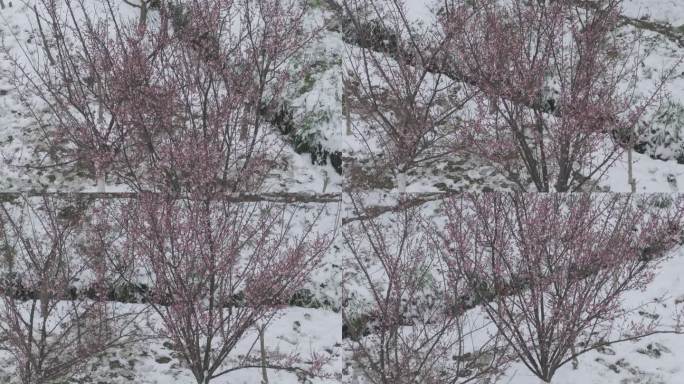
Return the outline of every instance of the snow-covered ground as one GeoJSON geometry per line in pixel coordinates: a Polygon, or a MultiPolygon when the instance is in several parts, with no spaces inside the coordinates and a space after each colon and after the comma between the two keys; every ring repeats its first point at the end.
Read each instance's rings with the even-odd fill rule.
{"type": "MultiPolygon", "coordinates": [[[[580,355],[577,370],[569,362],[557,372],[552,380],[552,384],[590,383],[595,384],[634,384],[639,383],[662,384],[675,384],[684,382],[684,370],[681,365],[684,348],[684,334],[662,333],[649,336],[633,341],[615,343],[580,355]]],[[[620,302],[622,307],[631,311],[631,317],[620,321],[615,330],[628,330],[631,323],[648,323],[653,320],[658,323],[657,329],[669,332],[675,329],[677,318],[684,308],[684,246],[679,245],[660,258],[653,280],[645,289],[629,291],[620,302]]],[[[364,204],[367,214],[360,216],[347,206],[348,219],[355,218],[347,225],[354,225],[359,218],[372,219],[386,228],[386,241],[402,231],[400,216],[396,214],[397,196],[377,193],[356,195],[364,204]]],[[[357,262],[348,251],[345,261],[345,313],[350,318],[360,318],[372,308],[374,304],[367,282],[359,269],[357,262]]],[[[423,219],[427,219],[439,228],[446,222],[440,195],[416,194],[406,198],[413,203],[407,205],[418,209],[423,219]]],[[[518,384],[538,383],[537,379],[521,361],[512,361],[495,383],[518,384]]],[[[486,340],[481,333],[493,334],[495,329],[480,309],[476,307],[466,314],[470,320],[469,324],[485,325],[479,332],[480,337],[469,335],[464,347],[476,349],[478,340],[486,340]]],[[[352,358],[356,342],[346,338],[345,346],[347,354],[347,368],[344,372],[344,383],[367,384],[352,358]]],[[[387,281],[386,273],[378,261],[370,258],[363,260],[374,282],[387,281]]],[[[395,249],[398,245],[391,242],[387,249],[395,249]]],[[[439,279],[439,273],[434,273],[430,280],[439,279]]],[[[417,240],[413,237],[407,244],[417,240]]],[[[371,338],[372,334],[363,337],[371,338]]]]}
{"type": "Polygon", "coordinates": [[[681,1],[675,0],[662,0],[658,1],[652,0],[626,0],[624,3],[624,15],[633,18],[648,18],[655,21],[667,23],[675,27],[681,27],[684,23],[684,5],[681,1]]]}
{"type": "MultiPolygon", "coordinates": [[[[317,302],[312,308],[291,306],[281,309],[266,331],[266,343],[268,350],[299,354],[305,361],[312,353],[330,358],[324,370],[329,377],[300,380],[291,372],[269,370],[270,383],[293,384],[297,383],[326,384],[338,383],[363,384],[364,380],[348,369],[349,354],[342,336],[342,308],[352,313],[362,313],[368,306],[368,291],[363,286],[340,234],[343,220],[358,219],[343,191],[373,191],[365,196],[365,201],[377,209],[378,218],[397,203],[398,181],[388,172],[376,172],[372,156],[382,155],[382,149],[369,133],[368,124],[352,111],[347,117],[345,104],[345,56],[358,48],[344,42],[339,28],[323,28],[322,35],[303,52],[311,64],[306,74],[287,89],[285,103],[293,113],[295,136],[287,136],[274,131],[269,133],[282,149],[280,156],[283,166],[271,173],[263,189],[272,194],[299,194],[294,200],[307,201],[306,194],[338,194],[342,204],[327,203],[317,228],[318,232],[336,231],[335,242],[305,286],[317,302]],[[340,176],[328,157],[325,164],[298,148],[296,137],[309,140],[331,155],[339,153],[344,162],[340,176]]],[[[14,69],[8,57],[0,54],[0,192],[100,192],[100,188],[88,172],[61,163],[40,138],[44,133],[11,80],[14,69]]],[[[610,346],[580,356],[578,369],[566,364],[554,377],[554,384],[594,383],[599,384],[684,384],[684,335],[663,334],[610,346]]],[[[684,66],[682,62],[666,86],[667,100],[673,106],[671,115],[654,116],[656,131],[646,134],[655,144],[643,154],[633,153],[637,193],[662,192],[675,193],[684,192],[684,66]]],[[[194,379],[178,354],[166,340],[150,338],[97,356],[69,383],[193,383],[194,379]]],[[[440,200],[443,193],[508,191],[516,189],[516,185],[483,160],[464,153],[454,153],[447,157],[428,161],[406,174],[406,192],[422,200],[419,204],[427,215],[439,222],[440,200]]],[[[670,35],[651,29],[642,30],[649,53],[638,86],[645,92],[652,88],[660,75],[684,58],[684,0],[624,0],[624,16],[666,28],[670,35]]],[[[677,248],[660,266],[653,282],[642,292],[631,292],[623,304],[631,308],[646,303],[645,313],[667,322],[684,303],[684,248],[677,248]]],[[[39,39],[28,32],[34,22],[32,11],[21,0],[4,0],[5,8],[0,10],[0,39],[7,49],[21,59],[23,47],[29,55],[40,52],[39,39]]],[[[626,152],[596,182],[597,190],[613,192],[630,192],[626,152]]],[[[409,17],[416,22],[430,22],[439,1],[406,0],[409,17]]],[[[214,381],[219,384],[260,384],[260,369],[245,369],[228,374],[214,381]]],[[[526,384],[535,380],[522,363],[514,362],[504,373],[497,383],[526,384]]],[[[257,339],[256,330],[251,330],[229,357],[226,366],[239,363],[257,339]]],[[[324,7],[324,1],[309,1],[316,5],[309,19],[323,24],[333,21],[335,13],[324,7]]],[[[0,352],[0,383],[15,383],[11,357],[0,352]]],[[[114,194],[128,191],[127,186],[109,179],[106,191],[114,194]]],[[[158,320],[151,314],[140,323],[141,328],[154,325],[158,320]]],[[[312,216],[303,213],[293,224],[299,228],[312,216]]],[[[319,203],[304,203],[304,211],[315,212],[319,203]]],[[[135,16],[135,11],[121,2],[121,10],[135,16]]],[[[129,309],[142,309],[140,304],[120,304],[129,309]]],[[[635,31],[635,25],[625,25],[625,31],[635,31]]]]}
{"type": "MultiPolygon", "coordinates": [[[[356,47],[344,43],[339,28],[328,28],[302,53],[312,64],[304,78],[298,79],[286,93],[286,103],[293,113],[296,136],[321,145],[322,150],[339,155],[345,162],[340,176],[328,158],[324,165],[319,157],[315,163],[309,153],[298,151],[295,138],[273,133],[273,141],[282,144],[281,162],[283,166],[272,172],[263,189],[272,192],[338,192],[345,189],[359,190],[370,189],[397,190],[397,182],[391,174],[376,171],[368,153],[382,152],[368,135],[362,121],[352,112],[348,122],[343,105],[345,59],[356,47]]],[[[41,138],[44,132],[26,108],[25,101],[11,82],[11,74],[15,69],[3,54],[0,59],[0,188],[4,191],[47,190],[96,191],[96,183],[87,172],[60,163],[41,138]]],[[[667,100],[672,107],[668,115],[655,122],[656,133],[647,133],[645,137],[654,143],[645,154],[635,154],[634,169],[638,192],[668,192],[679,190],[683,184],[684,165],[677,162],[678,155],[684,163],[684,63],[680,63],[666,87],[667,100]],[[662,157],[667,161],[656,160],[652,157],[662,157]]],[[[509,191],[515,185],[482,160],[463,153],[454,153],[447,157],[426,162],[406,175],[408,192],[461,191],[509,191]]],[[[28,33],[35,22],[31,10],[16,0],[11,7],[0,10],[0,28],[4,45],[12,55],[22,61],[25,53],[32,55],[40,51],[39,38],[28,33]]],[[[663,72],[671,69],[684,55],[684,48],[669,36],[653,30],[642,30],[644,37],[642,50],[650,50],[638,85],[645,92],[651,89],[663,72]]],[[[684,8],[678,0],[627,0],[624,5],[626,16],[649,21],[668,28],[674,36],[684,40],[684,8]]],[[[628,191],[625,154],[597,182],[603,190],[628,191]]],[[[417,22],[429,22],[438,8],[435,1],[407,0],[408,16],[417,22]]],[[[309,19],[320,24],[332,23],[335,14],[319,5],[309,19]]],[[[114,192],[127,189],[115,180],[108,180],[107,190],[114,192]]],[[[135,16],[135,10],[122,4],[121,11],[135,16]]],[[[625,26],[625,31],[635,31],[635,26],[625,26]]]]}
{"type": "MultiPolygon", "coordinates": [[[[628,0],[624,3],[624,16],[645,22],[639,25],[625,24],[621,31],[629,36],[641,32],[640,44],[634,51],[646,57],[640,70],[636,94],[644,96],[650,95],[662,76],[670,75],[663,88],[664,99],[661,108],[646,116],[643,127],[649,126],[641,135],[642,140],[648,141],[644,154],[634,153],[634,172],[637,192],[674,192],[682,188],[684,167],[684,8],[680,1],[628,0]]],[[[486,162],[455,150],[445,158],[427,162],[408,172],[405,192],[464,191],[504,191],[516,187],[486,162]]],[[[361,190],[372,188],[400,191],[395,180],[387,172],[378,176],[372,172],[374,167],[370,155],[382,152],[378,143],[374,142],[364,119],[351,114],[356,140],[350,141],[349,157],[354,159],[347,174],[348,180],[348,189],[361,190]]],[[[603,191],[630,192],[627,182],[627,153],[625,152],[593,183],[603,191]]],[[[406,0],[405,5],[406,16],[413,22],[426,25],[433,24],[440,5],[438,1],[406,0]]],[[[360,48],[348,43],[348,57],[360,48]]],[[[355,59],[349,59],[346,65],[351,66],[355,59]]],[[[612,147],[613,143],[606,143],[606,147],[612,147]]]]}
{"type": "MultiPolygon", "coordinates": [[[[25,80],[14,64],[14,60],[28,68],[43,59],[40,38],[31,33],[36,24],[31,2],[16,1],[7,3],[0,11],[0,35],[2,39],[2,49],[0,53],[0,165],[0,190],[10,192],[33,190],[40,191],[65,191],[88,192],[102,190],[87,171],[62,163],[57,154],[46,145],[44,138],[49,130],[47,118],[39,124],[35,116],[44,117],[48,112],[43,102],[27,94],[23,87],[12,82],[14,74],[25,80]]],[[[322,145],[325,150],[336,151],[343,145],[340,113],[341,73],[338,66],[341,60],[339,38],[333,33],[323,31],[317,39],[294,60],[303,59],[312,64],[305,78],[293,79],[293,83],[286,93],[286,104],[292,109],[297,133],[322,145]]],[[[293,138],[284,136],[274,129],[267,134],[274,150],[278,151],[280,167],[271,171],[262,191],[283,192],[327,193],[342,191],[343,180],[328,160],[326,164],[313,163],[308,153],[299,153],[292,142],[293,138]]],[[[326,23],[326,16],[317,8],[307,18],[313,27],[326,23]]],[[[118,12],[125,18],[137,18],[137,10],[120,2],[118,12]]],[[[126,187],[115,180],[107,180],[106,192],[127,191],[126,187]]],[[[98,15],[107,15],[97,2],[91,2],[94,10],[90,15],[96,21],[98,15]]]]}
{"type": "MultiPolygon", "coordinates": [[[[575,370],[570,363],[560,369],[554,377],[553,384],[585,383],[590,384],[635,384],[639,383],[662,384],[675,384],[684,382],[684,367],[682,367],[682,356],[684,356],[684,334],[656,334],[639,340],[615,344],[585,354],[579,357],[579,365],[575,370]]],[[[643,307],[642,311],[647,316],[658,316],[664,324],[672,325],[676,310],[681,311],[684,301],[684,248],[680,247],[671,252],[668,259],[660,265],[653,282],[643,291],[631,291],[622,302],[625,308],[643,307]]],[[[500,380],[501,383],[522,384],[534,382],[534,378],[521,363],[514,363],[500,380]]]]}
{"type": "MultiPolygon", "coordinates": [[[[150,384],[164,384],[169,383],[190,384],[196,382],[178,351],[167,340],[151,337],[120,347],[114,348],[88,361],[68,383],[105,382],[115,384],[133,383],[150,384]]],[[[341,317],[337,313],[316,309],[291,307],[281,310],[270,323],[266,331],[267,350],[285,355],[297,355],[304,363],[311,360],[311,356],[318,355],[327,359],[321,377],[308,379],[311,384],[331,384],[337,382],[342,363],[341,354],[341,317]]],[[[248,363],[254,364],[254,359],[258,357],[258,335],[255,329],[245,335],[225,362],[226,368],[248,363]]],[[[246,384],[259,383],[261,379],[261,370],[257,368],[246,368],[232,372],[211,381],[218,384],[246,384]]],[[[18,378],[11,369],[13,362],[12,357],[0,351],[0,382],[10,384],[19,383],[18,378]]],[[[279,370],[268,370],[269,380],[274,383],[292,384],[300,383],[295,373],[279,370]]],[[[137,324],[143,333],[150,334],[150,327],[156,327],[159,321],[155,315],[146,315],[137,324]]],[[[144,311],[143,305],[119,305],[121,311],[144,311]]]]}
{"type": "MultiPolygon", "coordinates": [[[[341,337],[342,319],[339,312],[341,267],[339,260],[339,248],[331,247],[324,254],[318,267],[313,270],[307,281],[298,287],[288,306],[279,309],[267,325],[264,340],[268,356],[284,356],[283,360],[294,367],[307,368],[314,357],[324,362],[320,376],[306,378],[313,384],[330,384],[337,381],[342,365],[341,337]]],[[[143,304],[130,304],[130,299],[138,303],[142,299],[134,294],[126,299],[121,296],[117,300],[128,300],[129,304],[111,300],[106,303],[125,319],[137,313],[136,321],[127,327],[135,327],[134,342],[108,349],[105,353],[94,356],[78,369],[69,383],[99,382],[118,383],[193,383],[195,380],[181,355],[166,338],[162,338],[154,331],[163,327],[160,319],[151,308],[143,304]]],[[[46,256],[54,245],[44,226],[47,214],[42,197],[35,196],[24,199],[16,194],[0,194],[2,207],[0,222],[0,287],[5,287],[11,276],[22,276],[25,282],[34,281],[38,273],[25,273],[29,264],[23,248],[17,246],[16,232],[9,228],[7,216],[20,228],[31,248],[46,256]]],[[[69,230],[70,235],[60,245],[65,251],[61,260],[73,274],[68,284],[74,291],[85,292],[92,287],[92,273],[83,267],[88,264],[87,257],[80,253],[89,246],[91,228],[85,223],[102,219],[105,212],[114,212],[125,199],[94,199],[86,195],[59,195],[51,199],[52,212],[60,218],[70,217],[83,224],[69,230]]],[[[282,205],[284,209],[282,235],[299,238],[309,226],[313,234],[327,235],[332,240],[341,218],[339,202],[334,201],[327,203],[291,203],[282,205]]],[[[17,361],[1,344],[6,342],[7,305],[25,305],[28,309],[29,302],[10,302],[0,295],[0,383],[19,383],[15,370],[17,361]]],[[[250,328],[222,365],[227,369],[240,365],[258,365],[259,351],[257,328],[250,328]]],[[[261,379],[261,369],[247,368],[231,372],[213,381],[219,383],[258,383],[261,379]]],[[[272,383],[299,383],[297,373],[275,369],[268,372],[272,383]]],[[[133,284],[153,284],[152,276],[143,271],[143,267],[131,274],[133,284]]],[[[57,308],[67,308],[78,302],[64,300],[57,303],[57,308]]],[[[120,241],[109,244],[111,254],[118,254],[120,241]]],[[[114,224],[111,234],[116,239],[121,233],[114,224]]],[[[55,323],[68,323],[53,314],[55,323]]]]}

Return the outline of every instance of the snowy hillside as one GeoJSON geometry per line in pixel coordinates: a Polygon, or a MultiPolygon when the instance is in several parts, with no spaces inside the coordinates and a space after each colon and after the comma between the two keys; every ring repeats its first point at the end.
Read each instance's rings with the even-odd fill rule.
{"type": "MultiPolygon", "coordinates": [[[[356,195],[356,214],[351,214],[344,229],[347,245],[354,244],[354,251],[346,253],[344,287],[346,305],[343,309],[346,327],[344,335],[347,360],[343,383],[365,383],[372,382],[364,378],[365,372],[377,372],[376,366],[360,367],[368,347],[381,348],[373,335],[381,329],[379,314],[383,304],[391,306],[392,301],[375,299],[374,289],[386,289],[392,269],[379,261],[367,247],[371,241],[380,247],[379,255],[387,251],[381,262],[391,264],[394,259],[407,271],[398,272],[406,279],[401,304],[404,318],[397,325],[407,335],[400,343],[419,355],[429,350],[412,343],[424,340],[430,346],[430,336],[439,339],[441,323],[438,311],[450,302],[445,297],[454,286],[447,283],[448,277],[440,252],[419,257],[414,254],[430,248],[431,239],[447,236],[445,227],[449,222],[447,206],[460,198],[414,195],[401,201],[388,196],[356,195]],[[412,283],[409,276],[417,272],[422,275],[418,283],[412,283]],[[379,225],[382,234],[361,227],[362,222],[369,228],[379,225]],[[425,332],[414,339],[408,336],[411,332],[425,332]],[[357,215],[362,203],[366,215],[357,215]],[[410,221],[405,221],[405,212],[410,212],[410,221]],[[415,257],[420,260],[414,270],[415,257]]],[[[684,302],[684,281],[681,276],[684,260],[684,250],[680,244],[658,256],[652,280],[640,289],[630,289],[619,301],[619,307],[628,315],[612,320],[607,340],[619,340],[649,328],[652,334],[631,340],[600,345],[578,356],[577,365],[569,363],[562,366],[553,377],[552,383],[679,383],[683,378],[680,363],[684,345],[684,336],[681,332],[682,309],[684,302]]],[[[471,353],[476,357],[479,349],[492,343],[497,327],[478,305],[467,304],[459,334],[465,342],[450,346],[446,353],[434,352],[434,363],[462,371],[453,380],[445,367],[440,380],[424,378],[415,382],[467,382],[477,379],[475,364],[459,368],[459,361],[469,362],[471,353]]],[[[486,382],[507,383],[543,383],[516,357],[502,357],[493,376],[481,378],[486,382]]],[[[404,372],[402,366],[390,368],[404,372]]],[[[466,289],[464,297],[472,297],[466,289]]]]}
{"type": "Polygon", "coordinates": [[[192,384],[504,384],[551,383],[684,384],[684,69],[684,0],[0,0],[0,384],[192,384]]]}
{"type": "MultiPolygon", "coordinates": [[[[279,169],[272,171],[264,188],[269,191],[334,192],[347,188],[396,190],[396,183],[392,175],[373,165],[382,152],[378,142],[367,133],[355,103],[343,82],[351,62],[349,58],[358,48],[345,34],[338,11],[330,1],[319,1],[310,13],[310,22],[323,27],[318,37],[299,54],[308,67],[301,78],[296,79],[285,93],[284,114],[278,124],[287,128],[287,135],[273,132],[274,146],[281,147],[279,169]]],[[[647,93],[667,70],[673,73],[665,85],[661,107],[646,119],[651,127],[643,132],[634,155],[634,174],[638,192],[675,192],[684,183],[682,165],[677,160],[683,152],[682,135],[684,84],[683,66],[684,33],[682,29],[683,9],[676,1],[630,1],[623,4],[625,18],[624,32],[643,32],[641,51],[647,56],[638,81],[639,92],[647,93]]],[[[2,188],[9,191],[32,190],[93,190],[96,184],[89,171],[59,161],[59,151],[47,147],[43,137],[48,126],[40,127],[35,120],[46,112],[39,101],[13,80],[14,75],[24,78],[14,63],[27,64],[27,58],[42,60],[40,38],[30,32],[36,25],[32,9],[17,1],[2,10],[4,53],[2,59],[0,85],[0,118],[4,128],[0,137],[0,148],[4,165],[2,169],[2,188]]],[[[448,156],[437,156],[408,172],[406,192],[423,192],[445,190],[466,191],[515,190],[515,185],[490,165],[470,153],[447,148],[448,156]]],[[[601,189],[619,192],[628,191],[626,156],[624,152],[604,174],[596,178],[601,189]]],[[[429,23],[434,19],[432,2],[408,1],[406,5],[413,22],[429,23]]],[[[118,7],[124,16],[134,18],[137,10],[124,4],[118,7]]],[[[108,181],[110,190],[128,189],[113,179],[108,181]]],[[[445,145],[454,140],[446,137],[445,145]]],[[[157,17],[151,12],[151,22],[157,17]]]]}
{"type": "MultiPolygon", "coordinates": [[[[684,380],[680,356],[684,349],[684,335],[663,334],[650,336],[639,340],[608,346],[589,353],[579,358],[579,364],[576,370],[570,364],[560,370],[554,382],[559,384],[570,383],[677,383],[684,380]]],[[[665,322],[671,322],[677,309],[681,309],[683,301],[684,283],[680,272],[684,266],[684,251],[679,248],[671,252],[669,259],[662,263],[653,283],[642,292],[636,291],[626,296],[623,305],[629,307],[643,307],[643,316],[657,316],[665,322]]],[[[525,368],[515,363],[507,371],[501,382],[520,383],[534,382],[534,378],[527,373],[525,368]]]]}

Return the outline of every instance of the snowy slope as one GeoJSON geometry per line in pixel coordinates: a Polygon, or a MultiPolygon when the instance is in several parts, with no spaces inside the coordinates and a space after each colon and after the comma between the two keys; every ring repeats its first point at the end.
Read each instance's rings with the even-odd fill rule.
{"type": "MultiPolygon", "coordinates": [[[[662,384],[676,384],[684,382],[684,368],[681,363],[684,352],[684,335],[661,334],[649,336],[637,341],[614,344],[597,351],[593,351],[579,357],[579,366],[575,371],[570,363],[561,368],[554,377],[553,384],[574,384],[578,383],[597,384],[634,384],[639,383],[662,384]]],[[[668,259],[660,265],[654,280],[643,292],[634,291],[626,295],[623,305],[627,308],[643,307],[643,312],[649,315],[658,315],[664,325],[672,325],[676,311],[681,310],[684,305],[684,248],[673,251],[668,259]]],[[[499,382],[514,384],[523,384],[534,382],[534,378],[522,364],[514,363],[499,382]]]]}
{"type": "MultiPolygon", "coordinates": [[[[196,382],[177,351],[174,351],[172,344],[162,339],[149,338],[120,348],[115,348],[95,357],[72,379],[66,383],[104,382],[114,384],[134,383],[147,384],[163,384],[168,383],[191,384],[196,382]]],[[[322,310],[298,308],[288,308],[279,312],[267,329],[266,336],[268,351],[299,355],[300,359],[305,362],[311,358],[312,354],[317,354],[326,358],[327,362],[321,378],[311,378],[311,384],[330,384],[338,382],[336,375],[341,369],[341,317],[337,314],[322,310]]],[[[243,356],[248,355],[253,359],[258,355],[258,345],[254,349],[254,342],[258,339],[256,331],[252,330],[241,341],[225,362],[226,369],[247,362],[254,364],[253,360],[245,360],[243,356]]],[[[247,368],[229,373],[211,382],[219,384],[249,384],[261,382],[261,369],[247,368]]],[[[0,352],[0,382],[10,384],[19,383],[18,379],[9,368],[12,357],[0,352]]],[[[297,375],[290,372],[275,370],[269,370],[268,374],[273,383],[294,384],[299,382],[297,375]]],[[[154,316],[142,317],[137,324],[144,333],[157,325],[159,320],[154,316]]],[[[125,305],[121,309],[132,311],[143,310],[142,305],[125,305]]]]}
{"type": "MultiPolygon", "coordinates": [[[[684,334],[663,333],[653,335],[637,340],[613,344],[580,356],[578,368],[574,370],[571,363],[562,367],[554,377],[552,384],[573,384],[577,383],[600,384],[634,384],[639,383],[662,384],[676,384],[684,382],[684,368],[681,364],[684,353],[684,334]]],[[[665,255],[659,262],[653,281],[642,291],[629,291],[621,302],[623,308],[633,310],[632,317],[620,322],[615,330],[628,328],[631,321],[639,323],[656,319],[658,330],[672,331],[677,317],[684,309],[684,246],[678,246],[665,255]]],[[[373,301],[364,279],[351,255],[347,252],[345,262],[345,276],[344,281],[346,298],[344,311],[351,318],[362,316],[371,308],[373,301]]],[[[398,218],[388,209],[397,205],[396,195],[364,194],[363,199],[373,218],[390,230],[399,225],[398,218]]],[[[423,216],[440,228],[445,224],[443,209],[439,196],[423,196],[419,194],[411,197],[423,216]]],[[[538,383],[538,379],[521,362],[513,361],[495,382],[510,384],[538,383]]],[[[475,336],[468,336],[465,348],[475,348],[485,335],[495,333],[495,328],[480,309],[476,307],[468,312],[467,317],[475,324],[484,326],[475,336]]],[[[344,372],[344,383],[367,384],[352,360],[353,342],[345,338],[347,368],[344,372]]],[[[374,280],[384,281],[386,277],[379,263],[367,259],[367,267],[374,280]]],[[[431,278],[438,279],[439,273],[434,273],[431,278]]],[[[360,218],[353,214],[348,214],[352,217],[360,218]]]]}

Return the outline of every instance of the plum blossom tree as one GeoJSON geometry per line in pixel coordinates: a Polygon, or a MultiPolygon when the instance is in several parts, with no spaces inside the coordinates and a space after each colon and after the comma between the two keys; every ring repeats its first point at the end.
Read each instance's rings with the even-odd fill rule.
{"type": "Polygon", "coordinates": [[[425,383],[452,383],[485,382],[494,378],[503,370],[507,358],[505,344],[496,333],[490,334],[483,330],[489,321],[469,315],[465,306],[457,304],[467,285],[446,285],[436,247],[440,245],[428,233],[433,229],[422,216],[420,208],[406,206],[373,219],[367,215],[372,212],[364,206],[363,195],[355,195],[350,198],[353,209],[362,219],[346,224],[341,234],[349,254],[345,301],[356,301],[353,292],[360,290],[369,292],[368,302],[355,302],[352,308],[343,308],[343,316],[348,332],[347,342],[353,352],[353,360],[368,382],[376,384],[425,383]]]}
{"type": "MultiPolygon", "coordinates": [[[[141,21],[116,6],[123,3],[104,0],[100,2],[40,0],[34,8],[36,17],[35,36],[40,36],[45,55],[28,53],[14,58],[16,87],[29,100],[37,100],[36,107],[27,101],[33,115],[41,124],[52,148],[62,150],[61,160],[75,162],[88,169],[102,182],[108,173],[136,190],[187,191],[256,191],[280,150],[264,116],[278,104],[283,90],[297,72],[291,65],[291,59],[317,35],[318,28],[304,27],[306,7],[296,0],[230,0],[175,2],[159,2],[158,10],[141,21]],[[46,106],[49,114],[42,113],[41,105],[46,106]]],[[[144,8],[151,3],[143,0],[144,8]]]]}
{"type": "Polygon", "coordinates": [[[90,280],[93,286],[104,285],[98,272],[99,267],[80,258],[75,251],[80,235],[83,217],[69,208],[74,207],[66,200],[43,197],[19,199],[1,203],[0,222],[0,241],[5,245],[2,250],[9,263],[2,265],[0,287],[0,349],[8,351],[14,362],[17,376],[23,384],[49,383],[65,379],[74,374],[92,357],[110,348],[132,341],[136,336],[129,324],[135,317],[133,312],[126,312],[107,303],[103,290],[96,290],[93,298],[87,299],[80,294],[78,283],[90,280]]]}
{"type": "MultiPolygon", "coordinates": [[[[230,367],[225,365],[227,357],[250,329],[267,323],[317,267],[330,242],[330,233],[316,233],[315,221],[298,227],[291,206],[268,203],[237,203],[226,200],[192,199],[175,199],[155,194],[144,194],[120,207],[126,234],[125,256],[110,257],[136,266],[152,287],[144,295],[161,322],[160,335],[170,339],[188,365],[198,383],[206,383],[236,369],[258,367],[297,371],[294,356],[280,356],[281,364],[274,361],[265,366],[247,360],[230,367]]],[[[311,373],[321,368],[322,356],[315,356],[309,363],[311,373]]]]}
{"type": "Polygon", "coordinates": [[[516,356],[543,382],[550,382],[559,368],[584,353],[607,343],[634,339],[656,332],[674,332],[678,329],[659,329],[659,324],[650,322],[628,323],[626,319],[633,310],[622,305],[622,298],[627,291],[642,288],[653,279],[655,267],[664,254],[675,245],[681,235],[682,225],[682,201],[671,202],[668,207],[656,208],[653,204],[663,196],[640,196],[609,194],[592,195],[586,194],[484,194],[452,198],[447,201],[448,222],[444,236],[449,278],[459,284],[465,281],[477,300],[510,345],[516,356]]]}
{"type": "Polygon", "coordinates": [[[349,94],[349,103],[361,118],[362,124],[357,127],[357,133],[373,155],[375,143],[383,150],[375,159],[375,166],[380,170],[389,169],[395,177],[400,192],[405,192],[407,171],[440,158],[451,151],[453,145],[446,134],[445,126],[468,99],[455,80],[434,71],[449,40],[439,30],[439,25],[418,25],[410,20],[404,1],[386,0],[377,1],[361,0],[345,0],[340,2],[342,16],[348,22],[346,34],[349,41],[344,69],[348,75],[346,87],[349,94]]]}
{"type": "Polygon", "coordinates": [[[642,94],[637,84],[644,57],[638,34],[631,35],[619,31],[622,0],[602,0],[589,5],[573,0],[545,1],[516,0],[504,2],[495,0],[473,1],[447,1],[440,20],[449,38],[447,58],[449,71],[457,73],[480,91],[462,132],[472,151],[489,160],[526,190],[532,185],[538,191],[577,191],[584,187],[589,179],[600,177],[622,152],[622,147],[634,144],[637,124],[644,121],[648,112],[657,106],[663,93],[663,86],[677,66],[665,71],[651,93],[642,94]],[[525,176],[518,170],[522,164],[526,172],[525,176]]]}

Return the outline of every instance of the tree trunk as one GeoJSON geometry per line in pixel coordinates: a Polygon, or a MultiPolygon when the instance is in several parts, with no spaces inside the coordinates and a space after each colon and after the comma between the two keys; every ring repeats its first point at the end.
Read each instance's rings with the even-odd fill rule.
{"type": "Polygon", "coordinates": [[[634,179],[633,172],[633,149],[631,143],[628,149],[628,182],[630,186],[631,193],[636,193],[636,180],[634,179]]]}
{"type": "Polygon", "coordinates": [[[141,0],[140,11],[139,24],[140,28],[145,26],[147,22],[147,18],[148,8],[147,0],[141,0]]]}
{"type": "Polygon", "coordinates": [[[407,181],[406,173],[404,172],[398,172],[396,176],[397,188],[399,193],[406,193],[407,181]]]}
{"type": "Polygon", "coordinates": [[[262,379],[261,384],[269,384],[267,373],[267,359],[265,345],[265,330],[266,326],[265,325],[258,327],[260,347],[261,361],[262,379]]]}
{"type": "Polygon", "coordinates": [[[342,84],[343,91],[342,94],[342,105],[343,113],[345,118],[346,126],[346,133],[349,137],[353,134],[352,129],[349,100],[349,93],[347,85],[343,73],[342,84]]]}

